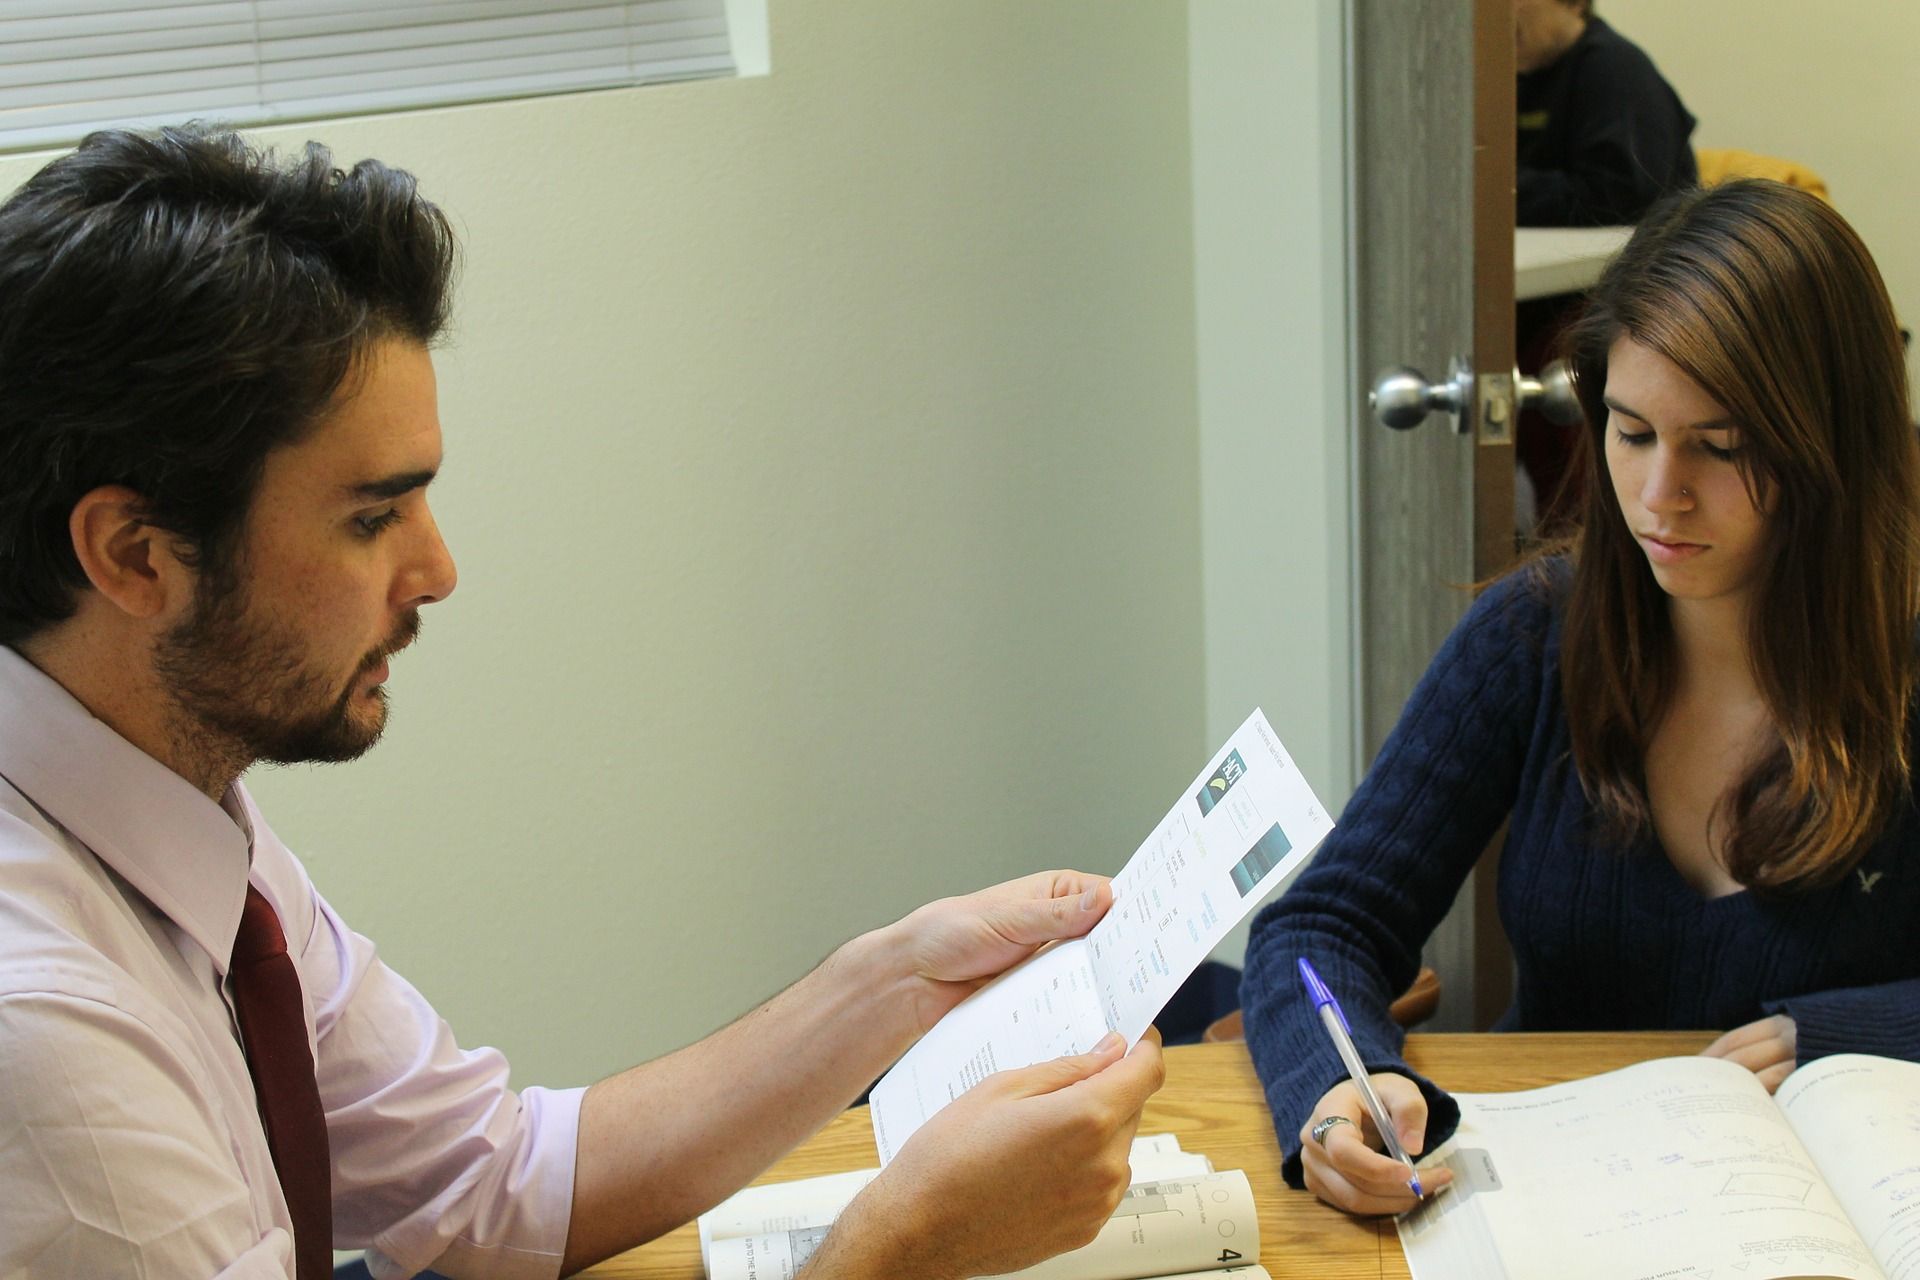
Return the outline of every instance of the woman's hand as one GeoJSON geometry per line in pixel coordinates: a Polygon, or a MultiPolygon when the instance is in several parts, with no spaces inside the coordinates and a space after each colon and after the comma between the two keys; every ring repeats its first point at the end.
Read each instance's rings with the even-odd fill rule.
{"type": "Polygon", "coordinates": [[[1756,1021],[1727,1032],[1702,1051],[1702,1055],[1727,1059],[1750,1069],[1771,1094],[1796,1067],[1797,1038],[1795,1021],[1783,1013],[1756,1021]]]}
{"type": "MultiPolygon", "coordinates": [[[[1326,1203],[1353,1213],[1370,1215],[1399,1213],[1416,1203],[1404,1164],[1384,1154],[1375,1126],[1355,1085],[1345,1080],[1323,1095],[1301,1132],[1303,1172],[1307,1188],[1326,1203]],[[1323,1130],[1323,1140],[1315,1140],[1311,1132],[1321,1121],[1338,1116],[1348,1120],[1323,1130]]],[[[1423,1151],[1428,1110],[1424,1096],[1411,1080],[1397,1073],[1377,1073],[1369,1080],[1392,1120],[1402,1148],[1415,1158],[1423,1151]]],[[[1449,1184],[1453,1176],[1450,1170],[1439,1168],[1421,1171],[1422,1189],[1430,1195],[1449,1184]]]]}

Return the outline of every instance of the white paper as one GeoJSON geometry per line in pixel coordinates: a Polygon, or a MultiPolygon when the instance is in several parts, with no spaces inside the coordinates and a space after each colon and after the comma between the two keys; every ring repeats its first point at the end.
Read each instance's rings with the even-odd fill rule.
{"type": "Polygon", "coordinates": [[[1014,1274],[1022,1280],[1126,1280],[1186,1273],[1258,1259],[1259,1225],[1252,1190],[1244,1172],[1233,1170],[1198,1177],[1137,1184],[1130,1189],[1091,1244],[1056,1256],[1014,1274]]]}
{"type": "Polygon", "coordinates": [[[1210,951],[1308,856],[1333,825],[1259,709],[1255,710],[1114,878],[1114,906],[1087,937],[1047,948],[970,996],[947,1015],[882,1078],[869,1097],[882,1167],[922,1124],[987,1075],[1089,1050],[1112,1029],[1133,1044],[1210,951]]]}
{"type": "Polygon", "coordinates": [[[1835,1055],[1817,1060],[1791,1074],[1775,1098],[1889,1280],[1920,1280],[1920,1064],[1862,1055],[1835,1055]]]}
{"type": "MultiPolygon", "coordinates": [[[[749,1256],[746,1250],[729,1245],[722,1265],[726,1274],[771,1274],[766,1269],[800,1265],[818,1243],[821,1229],[829,1227],[860,1192],[881,1172],[877,1169],[866,1169],[746,1187],[699,1217],[697,1223],[703,1266],[709,1276],[719,1275],[713,1259],[714,1242],[734,1238],[761,1237],[749,1256]]],[[[1210,1159],[1203,1154],[1183,1152],[1176,1133],[1136,1135],[1129,1150],[1130,1184],[1203,1176],[1214,1172],[1210,1159]]]]}
{"type": "MultiPolygon", "coordinates": [[[[1259,1254],[1259,1224],[1253,1196],[1245,1174],[1238,1170],[1186,1178],[1142,1182],[1131,1187],[1092,1243],[1013,1274],[1023,1280],[1136,1280],[1143,1277],[1169,1277],[1214,1268],[1240,1269],[1259,1254]]],[[[826,1236],[826,1226],[714,1240],[707,1260],[709,1280],[793,1280],[826,1236]]]]}
{"type": "Polygon", "coordinates": [[[866,1169],[790,1181],[746,1187],[697,1219],[703,1264],[709,1275],[715,1274],[711,1254],[714,1240],[753,1236],[769,1236],[830,1225],[853,1199],[879,1174],[879,1169],[866,1169]]]}
{"type": "Polygon", "coordinates": [[[1743,1280],[1814,1276],[1875,1280],[1881,1275],[1863,1241],[1785,1118],[1750,1071],[1726,1060],[1700,1057],[1656,1060],[1576,1082],[1508,1094],[1456,1095],[1463,1116],[1456,1134],[1420,1164],[1443,1163],[1455,1173],[1454,1185],[1399,1218],[1398,1230],[1414,1280],[1503,1280],[1552,1274],[1557,1280],[1652,1280],[1715,1275],[1743,1280]]]}

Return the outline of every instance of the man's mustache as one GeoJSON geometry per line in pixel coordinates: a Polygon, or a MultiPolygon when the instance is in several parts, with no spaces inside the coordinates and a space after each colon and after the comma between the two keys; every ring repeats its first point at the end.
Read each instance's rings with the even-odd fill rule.
{"type": "Polygon", "coordinates": [[[414,642],[422,628],[422,618],[418,609],[413,609],[404,617],[389,640],[363,660],[362,671],[370,671],[414,642]]]}

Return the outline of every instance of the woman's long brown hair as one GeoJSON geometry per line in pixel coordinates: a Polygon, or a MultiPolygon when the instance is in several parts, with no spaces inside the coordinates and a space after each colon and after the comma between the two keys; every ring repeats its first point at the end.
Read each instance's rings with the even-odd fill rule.
{"type": "Polygon", "coordinates": [[[1749,660],[1779,736],[1731,790],[1711,819],[1729,873],[1744,886],[1783,890],[1829,883],[1847,873],[1909,792],[1908,719],[1915,681],[1916,616],[1920,614],[1920,452],[1911,420],[1902,346],[1886,289],[1864,245],[1843,219],[1822,201],[1778,183],[1748,181],[1682,194],[1651,213],[1601,279],[1568,339],[1585,425],[1578,463],[1585,482],[1562,652],[1562,681],[1576,768],[1591,799],[1616,837],[1651,829],[1644,773],[1646,749],[1674,692],[1676,658],[1666,598],[1626,525],[1605,467],[1607,358],[1616,339],[1628,337],[1673,361],[1740,424],[1746,486],[1769,515],[1749,624],[1749,660]]]}

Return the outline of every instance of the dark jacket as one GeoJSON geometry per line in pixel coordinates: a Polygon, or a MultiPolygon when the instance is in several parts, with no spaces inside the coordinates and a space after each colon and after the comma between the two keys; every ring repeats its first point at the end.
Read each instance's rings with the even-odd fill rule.
{"type": "Polygon", "coordinates": [[[1662,195],[1697,182],[1696,164],[1689,140],[1696,121],[1644,51],[1594,17],[1575,44],[1552,65],[1518,76],[1517,107],[1518,144],[1517,223],[1522,226],[1578,226],[1634,223],[1662,195]]]}

